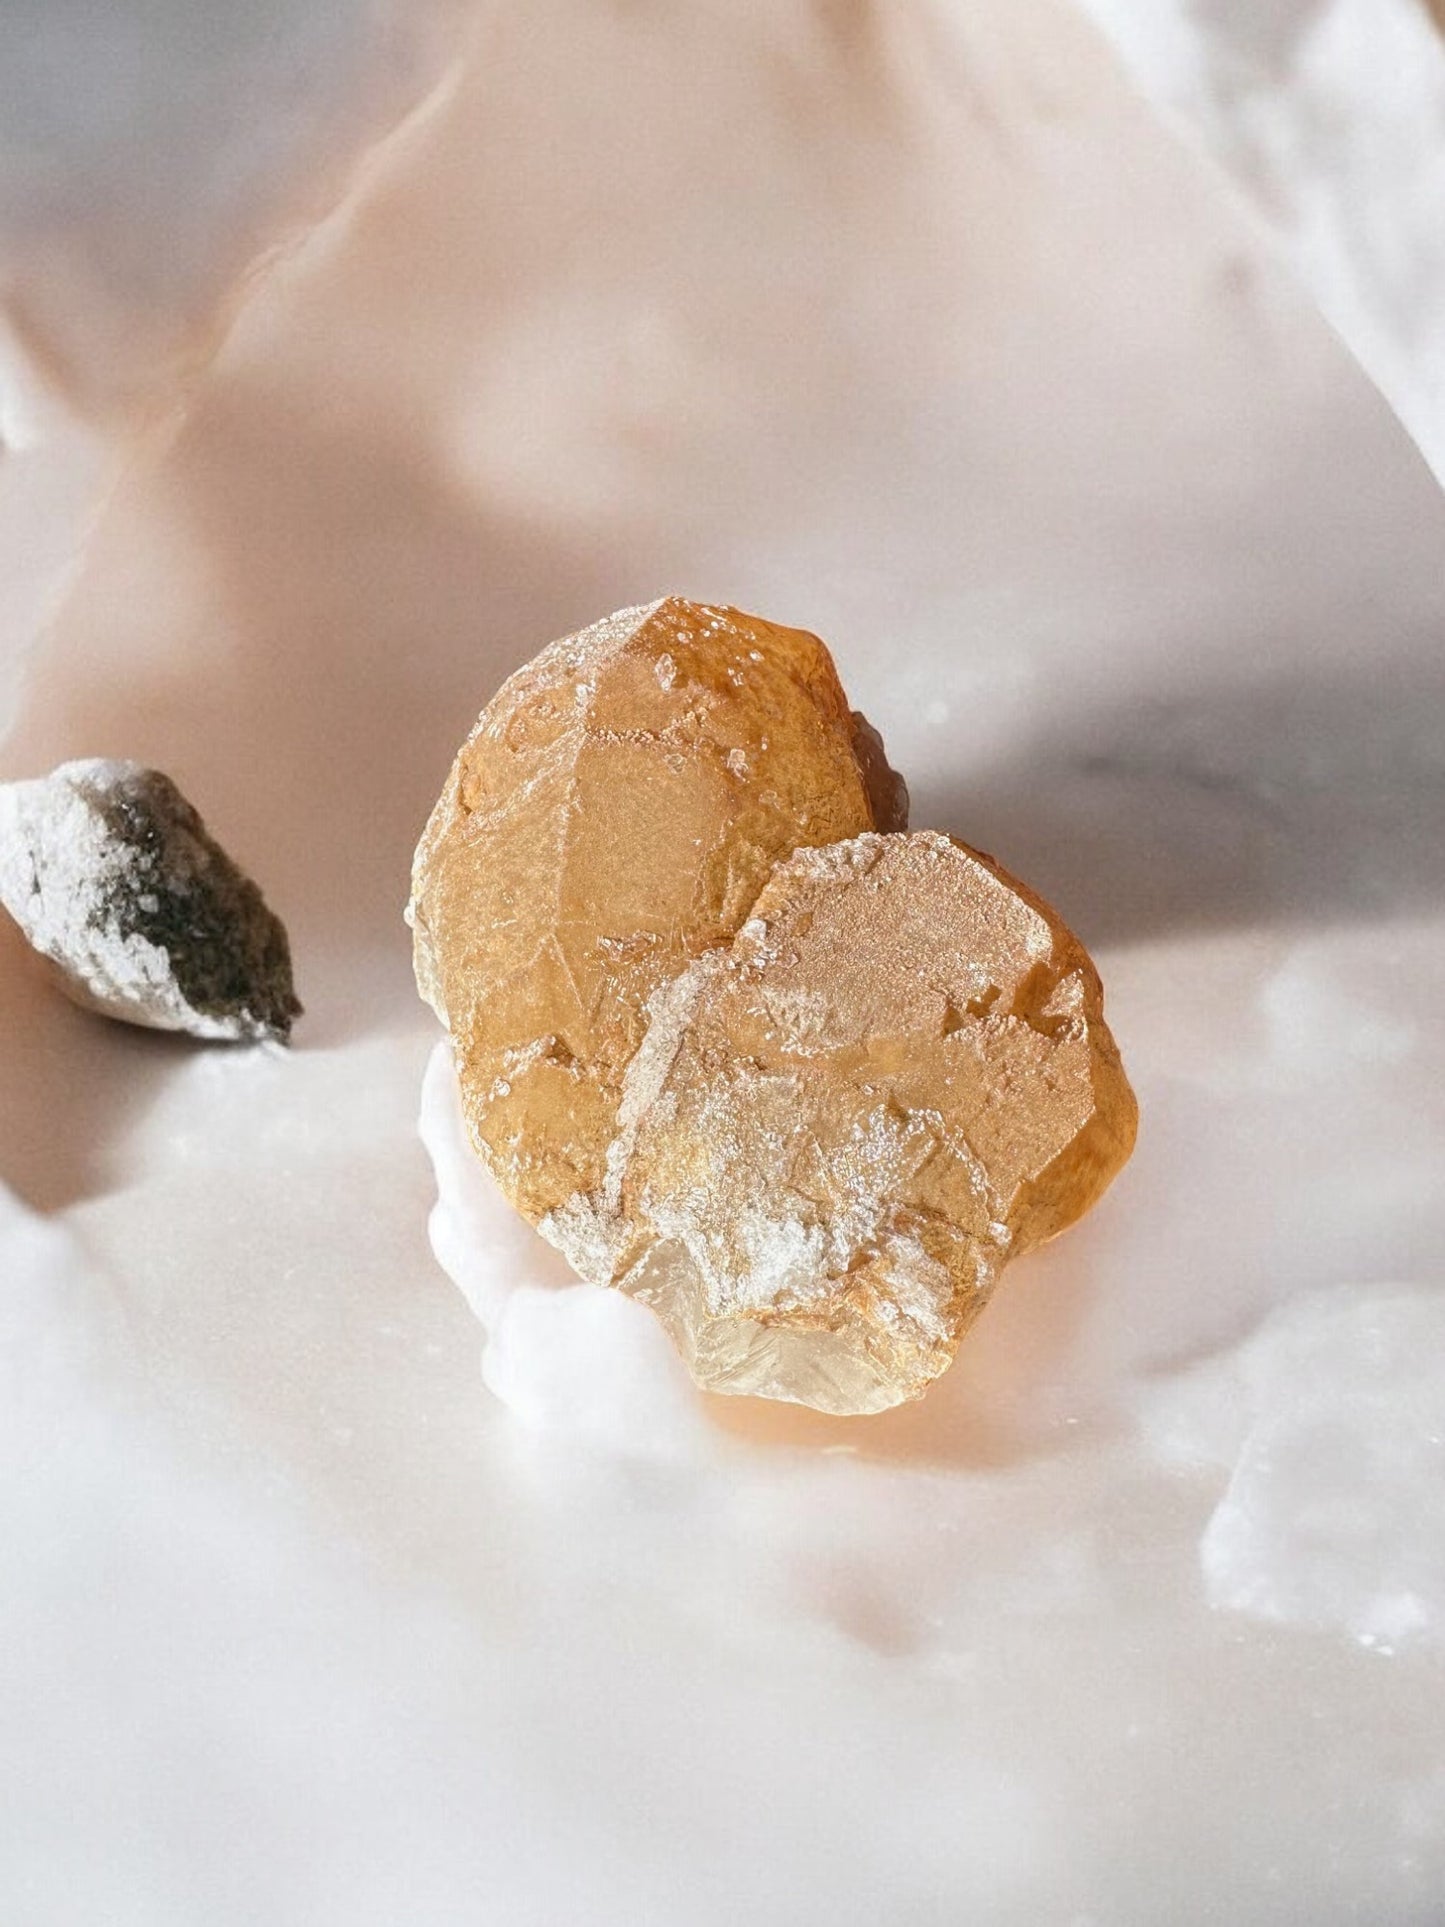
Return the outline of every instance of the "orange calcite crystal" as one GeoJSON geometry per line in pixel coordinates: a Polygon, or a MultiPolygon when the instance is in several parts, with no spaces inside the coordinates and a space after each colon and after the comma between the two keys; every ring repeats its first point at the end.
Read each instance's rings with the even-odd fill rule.
{"type": "Polygon", "coordinates": [[[502,686],[461,751],[415,855],[411,909],[418,985],[451,1031],[472,1142],[514,1205],[535,1223],[568,1205],[577,1218],[598,1193],[617,1124],[623,1076],[644,1034],[646,1000],[697,955],[733,937],[778,861],[802,845],[827,844],[876,826],[869,788],[896,811],[898,783],[873,732],[850,712],[829,653],[816,637],[731,611],[672,598],[617,614],[549,647],[502,686]]]}
{"type": "Polygon", "coordinates": [[[1051,910],[988,859],[939,834],[923,833],[862,837],[796,854],[777,869],[732,945],[703,955],[652,1000],[650,1029],[629,1070],[605,1202],[619,1229],[607,1278],[650,1304],[666,1323],[700,1383],[713,1390],[756,1393],[842,1413],[874,1412],[920,1393],[947,1365],[1006,1261],[1066,1228],[1096,1201],[1133,1149],[1137,1107],[1103,1015],[1100,980],[1082,947],[1051,910]]]}
{"type": "Polygon", "coordinates": [[[504,685],[462,750],[417,851],[411,908],[419,986],[451,1030],[471,1140],[509,1197],[591,1282],[617,1286],[654,1307],[704,1388],[793,1400],[835,1413],[875,1412],[920,1394],[947,1365],[1008,1259],[1062,1230],[1098,1199],[1133,1148],[1137,1107],[1103,1016],[1100,983],[1086,952],[1048,907],[986,858],[941,834],[905,832],[907,795],[870,726],[848,708],[827,650],[814,637],[739,614],[672,599],[617,615],[551,647],[504,685]]]}

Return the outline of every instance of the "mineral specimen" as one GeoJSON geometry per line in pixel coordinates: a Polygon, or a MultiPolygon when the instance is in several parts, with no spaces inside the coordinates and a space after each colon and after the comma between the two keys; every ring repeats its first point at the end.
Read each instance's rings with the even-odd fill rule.
{"type": "Polygon", "coordinates": [[[790,1399],[836,1413],[875,1412],[919,1394],[947,1366],[1007,1260],[1065,1228],[1099,1197],[1132,1149],[1137,1115],[1087,954],[1049,908],[987,858],[938,833],[905,833],[907,794],[870,726],[848,709],[826,649],[814,638],[729,611],[671,600],[620,614],[547,650],[503,687],[463,749],[417,852],[411,909],[419,986],[450,1027],[470,1136],[505,1192],[590,1282],[617,1286],[654,1308],[704,1388],[790,1399]]]}
{"type": "Polygon", "coordinates": [[[301,1008],[294,994],[287,934],[256,888],[208,834],[197,813],[165,775],[132,762],[96,759],[66,763],[44,779],[0,785],[0,899],[34,948],[54,966],[61,987],[76,1003],[130,1023],[218,1040],[286,1039],[301,1008]]]}
{"type": "Polygon", "coordinates": [[[731,611],[672,598],[619,613],[546,649],[502,686],[461,751],[417,850],[411,906],[418,985],[452,1033],[469,1127],[478,1150],[513,1203],[535,1223],[565,1208],[579,1221],[601,1188],[607,1150],[616,1133],[623,1076],[644,1034],[646,1000],[697,955],[733,937],[778,860],[802,845],[827,844],[876,827],[871,791],[893,812],[907,805],[875,734],[851,715],[829,653],[816,637],[731,611]]]}
{"type": "Polygon", "coordinates": [[[619,1284],[658,1311],[702,1386],[793,1399],[836,1413],[874,1412],[918,1393],[947,1366],[1007,1260],[1065,1229],[1098,1199],[1133,1147],[1137,1108],[1102,1013],[1100,981],[1081,945],[1045,905],[986,858],[939,834],[858,837],[796,854],[777,868],[732,945],[707,952],[653,998],[648,1032],[629,1069],[603,1203],[613,1242],[605,1264],[586,1243],[568,1254],[595,1281],[619,1284]]]}

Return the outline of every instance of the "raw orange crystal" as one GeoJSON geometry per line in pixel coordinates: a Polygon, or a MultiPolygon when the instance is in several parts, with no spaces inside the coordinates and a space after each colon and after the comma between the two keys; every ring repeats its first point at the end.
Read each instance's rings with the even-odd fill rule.
{"type": "Polygon", "coordinates": [[[617,614],[549,647],[502,686],[461,751],[417,850],[411,907],[418,985],[451,1031],[472,1141],[513,1204],[535,1223],[569,1204],[576,1217],[599,1190],[620,1104],[623,1075],[644,1033],[646,1000],[697,955],[734,936],[778,860],[802,845],[827,844],[876,826],[869,786],[893,809],[898,801],[876,734],[850,712],[829,653],[816,637],[731,611],[672,598],[617,614]]]}
{"type": "Polygon", "coordinates": [[[1103,1015],[1099,979],[1083,948],[1046,905],[987,858],[938,833],[905,833],[906,794],[869,726],[849,711],[827,651],[813,636],[675,599],[622,613],[550,648],[503,686],[462,751],[417,852],[412,903],[418,983],[451,1030],[471,1139],[509,1197],[591,1282],[618,1286],[654,1307],[704,1388],[790,1399],[836,1413],[874,1412],[919,1394],[946,1367],[1008,1259],[1062,1230],[1096,1201],[1132,1150],[1137,1108],[1103,1015]]]}
{"type": "Polygon", "coordinates": [[[1085,951],[1050,909],[986,858],[939,834],[862,837],[794,855],[776,870],[733,943],[702,956],[652,1000],[650,1029],[629,1070],[605,1202],[619,1229],[608,1277],[658,1311],[703,1386],[793,1400],[841,1414],[876,1411],[918,1394],[947,1366],[1007,1260],[1062,1231],[1096,1201],[1133,1149],[1137,1107],[1103,1016],[1100,981],[1085,951]]]}

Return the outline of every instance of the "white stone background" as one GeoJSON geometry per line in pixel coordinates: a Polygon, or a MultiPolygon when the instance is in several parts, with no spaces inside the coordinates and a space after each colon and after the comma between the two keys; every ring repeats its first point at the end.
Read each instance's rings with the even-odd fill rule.
{"type": "Polygon", "coordinates": [[[307,1016],[292,1054],[211,1052],[106,1026],[53,1000],[0,932],[0,1917],[9,1923],[935,1923],[1437,1923],[1445,1919],[1445,1193],[1442,1154],[1445,699],[1445,54],[1410,0],[1092,0],[1093,25],[1055,0],[415,6],[12,0],[0,12],[0,678],[6,775],[86,752],[145,756],[175,773],[291,923],[307,1016]],[[501,674],[557,632],[667,588],[816,627],[912,781],[916,816],[990,848],[1052,896],[1095,948],[1144,1113],[1137,1159],[1089,1224],[1013,1273],[949,1378],[921,1407],[854,1424],[691,1395],[634,1306],[573,1289],[458,1154],[443,1063],[428,1084],[436,1211],[414,1123],[434,1028],[410,991],[401,906],[409,850],[454,745],[501,674]]]}

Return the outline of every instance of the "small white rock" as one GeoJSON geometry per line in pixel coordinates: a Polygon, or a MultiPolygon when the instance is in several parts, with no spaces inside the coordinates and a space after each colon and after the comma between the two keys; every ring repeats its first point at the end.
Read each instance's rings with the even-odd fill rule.
{"type": "Polygon", "coordinates": [[[55,967],[60,987],[78,1004],[129,1023],[219,1040],[286,1040],[300,1007],[294,994],[287,934],[256,888],[208,834],[197,813],[165,775],[132,762],[94,759],[67,763],[43,779],[0,785],[0,899],[35,950],[55,967]]]}
{"type": "Polygon", "coordinates": [[[1271,1620],[1345,1631],[1373,1650],[1391,1652],[1407,1641],[1445,1636],[1445,1289],[1375,1285],[1305,1293],[1277,1310],[1244,1345],[1235,1359],[1247,1408],[1246,1425],[1228,1488],[1203,1535],[1200,1562],[1211,1603],[1271,1620]]]}

